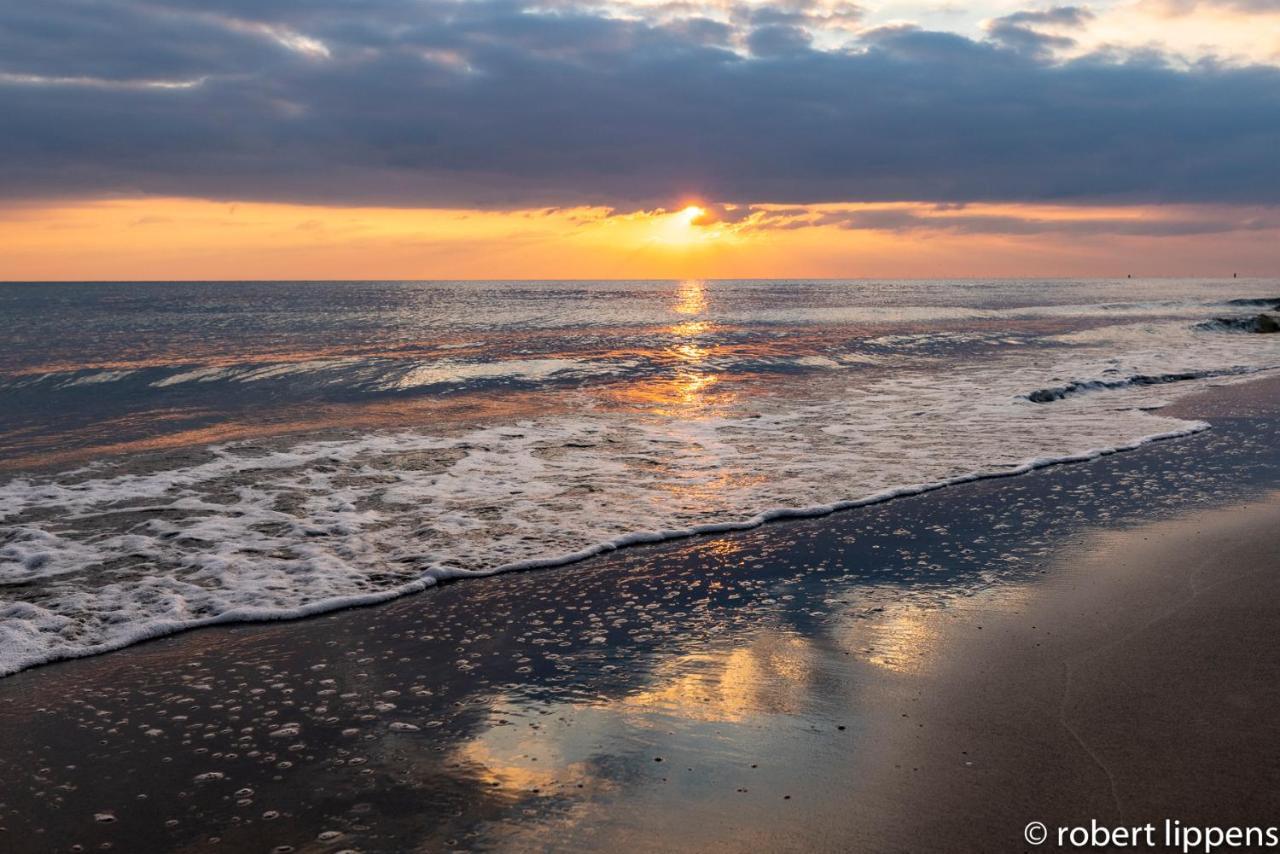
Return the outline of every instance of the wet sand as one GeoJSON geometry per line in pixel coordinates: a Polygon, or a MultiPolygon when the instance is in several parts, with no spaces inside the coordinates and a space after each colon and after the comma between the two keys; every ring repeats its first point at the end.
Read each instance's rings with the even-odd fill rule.
{"type": "Polygon", "coordinates": [[[1207,433],[1085,463],[961,486],[819,519],[624,551],[575,566],[457,583],[389,604],[289,623],[208,629],[0,679],[0,850],[117,851],[759,850],[1024,851],[1023,826],[1180,820],[1184,824],[1267,825],[1280,813],[1279,652],[1272,641],[1280,624],[1280,380],[1207,391],[1177,412],[1215,423],[1207,433]]]}

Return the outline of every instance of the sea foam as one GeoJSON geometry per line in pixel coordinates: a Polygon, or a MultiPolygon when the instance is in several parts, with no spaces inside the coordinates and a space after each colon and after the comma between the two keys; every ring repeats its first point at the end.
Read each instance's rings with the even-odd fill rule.
{"type": "Polygon", "coordinates": [[[0,590],[14,595],[0,609],[0,675],[56,659],[93,654],[195,626],[228,621],[290,618],[392,598],[453,578],[564,564],[622,546],[752,527],[771,520],[822,514],[983,477],[1006,476],[1193,433],[1206,427],[1128,408],[1100,410],[1065,399],[1047,408],[1003,391],[998,377],[972,374],[941,384],[926,376],[900,376],[787,406],[683,420],[588,410],[576,416],[484,427],[449,436],[407,431],[277,447],[228,445],[212,448],[205,462],[149,472],[112,471],[103,465],[58,476],[18,478],[0,487],[0,590]]]}
{"type": "MultiPolygon", "coordinates": [[[[1034,340],[986,329],[887,333],[853,342],[839,339],[827,352],[786,354],[785,347],[740,356],[694,345],[681,351],[661,406],[615,392],[663,378],[661,363],[634,374],[638,356],[603,359],[524,356],[487,362],[458,358],[357,364],[360,380],[409,388],[500,379],[527,381],[593,380],[556,388],[558,406],[542,416],[513,421],[219,445],[155,461],[105,460],[75,471],[20,475],[0,484],[0,676],[43,662],[117,649],[139,640],[211,623],[289,618],[393,598],[449,579],[565,564],[628,545],[753,527],[772,520],[823,514],[980,478],[1009,476],[1198,432],[1209,425],[1161,416],[1152,409],[1208,382],[1235,382],[1280,364],[1280,336],[1239,336],[1195,327],[1206,307],[1160,308],[1176,319],[1121,321],[1034,340]],[[757,382],[752,393],[712,392],[719,376],[746,375],[763,366],[789,371],[786,382],[757,382]],[[995,348],[978,359],[969,354],[976,345],[995,348]]],[[[84,381],[95,387],[141,379],[162,389],[222,382],[242,386],[351,370],[345,359],[247,365],[175,366],[160,375],[70,372],[48,382],[84,381]]]]}

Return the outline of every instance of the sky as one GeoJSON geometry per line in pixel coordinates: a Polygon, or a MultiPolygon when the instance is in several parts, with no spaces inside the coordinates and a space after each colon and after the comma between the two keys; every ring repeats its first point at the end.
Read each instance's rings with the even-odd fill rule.
{"type": "Polygon", "coordinates": [[[1112,0],[1086,5],[1029,5],[1013,0],[899,2],[692,0],[17,0],[0,3],[0,280],[165,279],[854,277],[1276,275],[1280,258],[1280,0],[1112,0]]]}

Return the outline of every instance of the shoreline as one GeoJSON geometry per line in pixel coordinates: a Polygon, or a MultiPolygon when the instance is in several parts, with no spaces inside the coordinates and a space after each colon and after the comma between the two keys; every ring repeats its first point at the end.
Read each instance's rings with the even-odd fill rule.
{"type": "Polygon", "coordinates": [[[526,559],[485,570],[429,570],[420,577],[398,587],[363,594],[337,597],[306,603],[287,612],[249,609],[235,610],[202,620],[146,627],[135,634],[81,650],[22,661],[14,665],[0,658],[0,679],[35,668],[122,651],[136,645],[209,627],[295,621],[350,609],[370,607],[421,593],[444,584],[513,573],[566,567],[621,550],[639,546],[668,544],[695,538],[744,532],[779,522],[815,519],[939,491],[963,484],[1017,477],[1039,470],[1090,461],[1115,454],[1122,454],[1156,443],[1189,437],[1212,428],[1208,422],[1193,419],[1183,428],[1146,435],[1125,444],[1054,457],[1033,458],[1008,469],[967,473],[944,480],[893,488],[859,498],[845,499],[824,505],[795,508],[771,508],[744,520],[706,523],[686,529],[633,532],[565,555],[526,559]]]}
{"type": "MultiPolygon", "coordinates": [[[[102,656],[43,666],[0,680],[0,760],[6,767],[0,787],[0,837],[22,852],[113,842],[125,851],[290,846],[300,850],[405,850],[405,845],[522,850],[647,846],[653,850],[862,847],[929,851],[941,838],[1016,848],[1022,827],[1005,839],[1013,812],[992,802],[1014,795],[1031,820],[1072,819],[1082,804],[1106,816],[1109,797],[1087,750],[1062,751],[1066,729],[1046,737],[1043,696],[1054,696],[1056,682],[1030,667],[1044,656],[1021,649],[1040,625],[1059,620],[1056,653],[1074,654],[1062,608],[1096,614],[1108,600],[1138,604],[1169,598],[1169,577],[1137,572],[1147,587],[1101,584],[1104,555],[1125,554],[1135,567],[1177,563],[1136,548],[1143,529],[1194,553],[1186,525],[1256,534],[1280,518],[1280,504],[1263,496],[1277,485],[1274,434],[1280,380],[1265,378],[1204,392],[1164,411],[1181,417],[1211,415],[1219,431],[1013,478],[986,479],[842,513],[612,552],[567,572],[517,573],[438,587],[419,596],[301,621],[202,628],[102,656]],[[972,778],[977,758],[937,764],[958,732],[982,744],[999,775],[972,778]],[[1029,804],[1019,777],[1033,771],[1061,794],[1052,804],[1029,804]],[[974,692],[1001,679],[1039,701],[990,703],[974,692]],[[160,787],[143,802],[123,800],[120,786],[138,787],[138,773],[160,787]],[[991,576],[993,562],[1026,569],[991,576]],[[29,781],[21,768],[47,769],[29,781]]],[[[1109,724],[1087,718],[1089,690],[1103,681],[1096,667],[1073,676],[1070,714],[1085,717],[1090,738],[1109,724]]],[[[1242,562],[1266,569],[1280,559],[1261,545],[1242,562]]],[[[1255,709],[1276,710],[1275,695],[1250,698],[1255,709]]],[[[1130,704],[1125,721],[1151,714],[1146,707],[1130,704]]],[[[1280,620],[1261,606],[1253,619],[1280,620]]]]}

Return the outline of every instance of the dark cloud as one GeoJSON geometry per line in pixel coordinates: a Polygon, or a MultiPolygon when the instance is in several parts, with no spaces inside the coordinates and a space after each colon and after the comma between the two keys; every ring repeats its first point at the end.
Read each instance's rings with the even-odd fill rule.
{"type": "MultiPolygon", "coordinates": [[[[154,194],[346,204],[521,207],[594,203],[624,208],[663,205],[692,196],[729,203],[915,200],[1280,202],[1280,71],[1272,67],[1174,66],[1153,55],[1106,55],[1059,63],[1045,57],[1045,42],[1020,46],[904,27],[874,29],[849,50],[814,50],[807,35],[834,6],[795,2],[758,15],[737,8],[725,23],[673,4],[646,18],[615,19],[581,4],[541,3],[535,9],[515,0],[315,0],[50,1],[0,4],[0,193],[10,200],[109,194],[154,194]],[[202,82],[183,89],[155,88],[163,80],[202,82]]],[[[1009,28],[1070,27],[1086,14],[1076,6],[1003,18],[1009,28]]]]}
{"type": "Polygon", "coordinates": [[[1060,34],[1043,32],[1036,27],[1075,28],[1081,27],[1095,16],[1086,7],[1072,6],[1057,6],[1041,10],[1023,10],[992,20],[987,27],[988,35],[997,42],[1013,50],[1033,56],[1044,57],[1051,55],[1055,50],[1062,50],[1073,47],[1076,43],[1075,39],[1060,34]]]}
{"type": "Polygon", "coordinates": [[[808,31],[800,27],[780,24],[769,24],[752,30],[747,39],[747,44],[752,54],[758,57],[774,57],[800,53],[809,50],[812,39],[808,31]]]}

